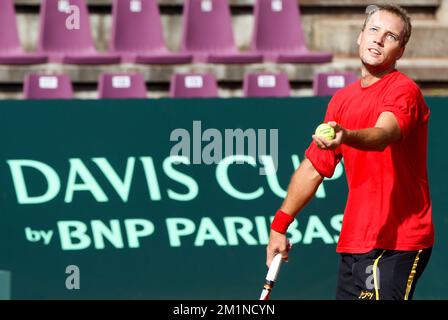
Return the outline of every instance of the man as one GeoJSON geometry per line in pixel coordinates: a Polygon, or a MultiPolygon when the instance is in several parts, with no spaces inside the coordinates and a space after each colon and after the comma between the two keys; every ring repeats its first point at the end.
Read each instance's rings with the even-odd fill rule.
{"type": "Polygon", "coordinates": [[[285,234],[288,227],[296,215],[313,196],[324,177],[331,177],[338,163],[343,157],[349,190],[340,236],[336,251],[341,254],[336,295],[336,299],[411,299],[417,282],[429,259],[434,240],[434,234],[426,164],[427,134],[429,111],[419,88],[412,80],[395,69],[396,61],[400,59],[411,34],[411,23],[406,11],[395,5],[368,6],[368,15],[358,38],[359,52],[362,64],[362,79],[336,93],[329,103],[325,119],[335,130],[335,138],[330,141],[313,135],[313,141],[305,153],[306,158],[292,176],[287,195],[272,224],[267,252],[268,267],[276,253],[282,253],[283,260],[287,260],[290,246],[285,234]]]}

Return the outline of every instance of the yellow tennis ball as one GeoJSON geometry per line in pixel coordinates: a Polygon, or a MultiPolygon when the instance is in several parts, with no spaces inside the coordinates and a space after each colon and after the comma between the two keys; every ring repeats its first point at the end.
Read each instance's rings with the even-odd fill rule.
{"type": "Polygon", "coordinates": [[[334,139],[335,135],[335,132],[333,127],[326,123],[322,123],[317,127],[315,131],[315,135],[316,135],[323,138],[327,140],[331,140],[334,139]]]}

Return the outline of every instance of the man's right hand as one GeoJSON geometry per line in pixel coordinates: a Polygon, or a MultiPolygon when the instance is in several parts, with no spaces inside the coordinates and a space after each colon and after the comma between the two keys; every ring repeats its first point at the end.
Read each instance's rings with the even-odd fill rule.
{"type": "Polygon", "coordinates": [[[291,247],[290,243],[285,234],[283,234],[271,229],[270,234],[269,242],[267,247],[266,264],[268,268],[269,268],[274,257],[277,253],[282,253],[282,259],[286,261],[288,260],[288,253],[291,247]]]}

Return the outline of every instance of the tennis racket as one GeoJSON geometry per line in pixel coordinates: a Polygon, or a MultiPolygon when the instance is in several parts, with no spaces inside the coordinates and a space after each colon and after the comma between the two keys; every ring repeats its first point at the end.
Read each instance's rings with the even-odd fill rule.
{"type": "Polygon", "coordinates": [[[282,256],[279,252],[274,258],[272,261],[268,271],[265,279],[265,283],[261,294],[259,300],[268,300],[271,292],[276,280],[283,260],[282,261],[282,256]]]}

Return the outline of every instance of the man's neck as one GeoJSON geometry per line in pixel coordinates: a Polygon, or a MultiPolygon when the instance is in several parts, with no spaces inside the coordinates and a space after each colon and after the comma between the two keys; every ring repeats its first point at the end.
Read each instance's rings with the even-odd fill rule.
{"type": "Polygon", "coordinates": [[[364,64],[362,66],[361,73],[362,77],[361,78],[361,85],[363,88],[368,87],[372,85],[381,79],[381,78],[395,70],[395,64],[385,69],[381,70],[376,69],[374,68],[370,68],[364,64]]]}

